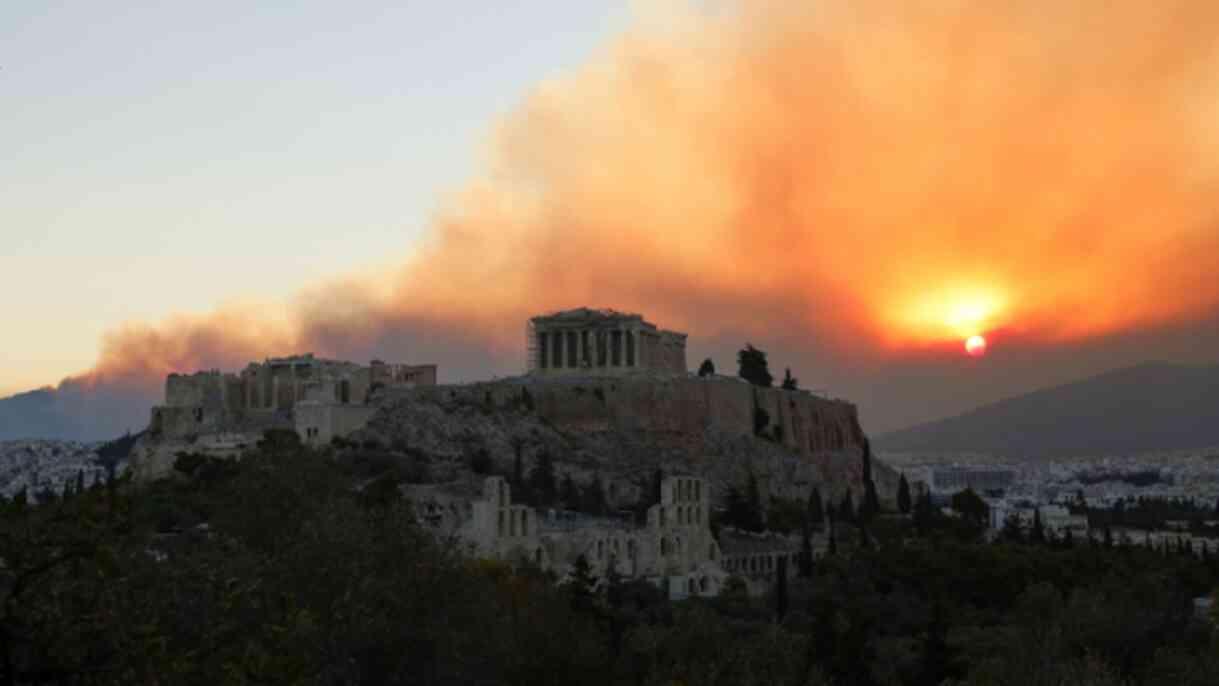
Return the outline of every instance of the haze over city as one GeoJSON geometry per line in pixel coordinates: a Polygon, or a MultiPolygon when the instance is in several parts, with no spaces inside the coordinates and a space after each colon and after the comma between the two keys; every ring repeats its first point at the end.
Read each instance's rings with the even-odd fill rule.
{"type": "Polygon", "coordinates": [[[72,396],[125,408],[106,428],[139,427],[169,371],[239,367],[263,356],[306,351],[356,360],[379,356],[437,363],[448,382],[517,374],[523,369],[522,322],[531,315],[586,304],[637,312],[689,334],[692,363],[709,356],[728,369],[745,340],[767,349],[775,368],[790,367],[806,386],[856,402],[868,431],[895,429],[1038,388],[1149,360],[1214,363],[1219,336],[1219,44],[1212,35],[1219,8],[1205,1],[1029,3],[759,2],[737,3],[519,3],[510,8],[470,2],[438,8],[371,3],[347,9],[318,3],[280,10],[229,3],[159,10],[134,3],[94,9],[22,3],[1,8],[0,98],[17,103],[0,129],[0,224],[10,247],[0,259],[7,322],[0,395],[64,382],[72,396]]]}

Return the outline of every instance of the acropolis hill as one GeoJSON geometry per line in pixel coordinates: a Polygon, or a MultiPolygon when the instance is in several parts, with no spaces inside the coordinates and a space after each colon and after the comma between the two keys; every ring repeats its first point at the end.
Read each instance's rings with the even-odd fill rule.
{"type": "MultiPolygon", "coordinates": [[[[483,451],[497,468],[510,469],[519,450],[527,461],[542,449],[580,473],[599,474],[623,500],[657,469],[705,476],[720,497],[729,485],[740,485],[751,473],[766,492],[779,497],[805,497],[814,484],[835,498],[850,488],[857,496],[862,492],[861,461],[867,443],[854,404],[806,392],[757,387],[735,377],[691,375],[686,368],[686,334],[663,330],[636,314],[581,308],[533,318],[527,328],[525,374],[508,379],[467,384],[437,385],[435,365],[371,363],[367,366],[304,355],[256,362],[237,375],[212,371],[168,378],[165,405],[154,408],[149,431],[131,460],[138,479],[156,478],[171,473],[174,455],[184,451],[235,457],[256,442],[266,428],[293,428],[308,445],[327,446],[335,439],[403,446],[432,456],[436,479],[458,478],[471,451],[483,451]]],[[[894,497],[897,475],[877,464],[873,478],[883,500],[894,497]]]]}

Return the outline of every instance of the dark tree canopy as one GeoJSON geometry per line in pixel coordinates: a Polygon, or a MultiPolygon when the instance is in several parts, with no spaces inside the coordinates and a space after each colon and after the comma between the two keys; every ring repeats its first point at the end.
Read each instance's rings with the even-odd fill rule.
{"type": "Polygon", "coordinates": [[[953,495],[951,501],[952,509],[959,513],[967,520],[977,525],[985,526],[989,516],[989,508],[979,495],[971,489],[968,488],[953,495]]]}
{"type": "Polygon", "coordinates": [[[899,511],[903,514],[910,514],[912,504],[909,484],[904,474],[900,475],[897,496],[897,503],[899,511]]]}
{"type": "Polygon", "coordinates": [[[757,386],[768,387],[773,386],[773,378],[768,369],[767,355],[764,351],[754,348],[751,344],[747,344],[745,348],[738,352],[739,377],[744,379],[757,386]]]}
{"type": "Polygon", "coordinates": [[[810,494],[808,505],[808,513],[809,523],[815,528],[820,529],[824,522],[825,509],[823,503],[820,492],[818,487],[814,487],[810,494]]]}
{"type": "Polygon", "coordinates": [[[713,362],[710,358],[706,358],[701,364],[698,370],[698,376],[703,377],[713,376],[717,371],[713,362]]]}

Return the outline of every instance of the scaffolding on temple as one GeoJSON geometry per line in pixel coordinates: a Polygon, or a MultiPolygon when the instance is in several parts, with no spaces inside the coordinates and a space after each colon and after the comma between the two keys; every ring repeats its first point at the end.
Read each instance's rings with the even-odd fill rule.
{"type": "Polygon", "coordinates": [[[533,373],[539,368],[539,351],[535,323],[531,320],[527,320],[526,325],[526,373],[533,373]]]}

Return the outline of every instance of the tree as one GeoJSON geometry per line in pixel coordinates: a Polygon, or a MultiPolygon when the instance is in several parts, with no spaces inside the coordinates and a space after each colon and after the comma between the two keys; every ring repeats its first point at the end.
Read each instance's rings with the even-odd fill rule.
{"type": "Polygon", "coordinates": [[[920,533],[926,534],[934,523],[937,513],[928,490],[923,490],[917,500],[913,509],[913,522],[920,533]]]}
{"type": "Polygon", "coordinates": [[[512,440],[512,447],[514,451],[514,455],[513,474],[511,484],[514,488],[521,489],[524,485],[523,459],[522,455],[523,447],[523,441],[517,437],[512,440]]]}
{"type": "Polygon", "coordinates": [[[806,523],[802,530],[801,550],[799,558],[799,566],[798,573],[801,578],[809,578],[812,576],[813,564],[813,553],[811,541],[811,534],[809,525],[806,523]]]}
{"type": "Polygon", "coordinates": [[[724,520],[726,524],[746,531],[761,532],[765,527],[762,514],[760,495],[756,478],[750,474],[744,495],[737,487],[730,487],[725,496],[725,507],[724,520]]]}
{"type": "Polygon", "coordinates": [[[947,636],[949,625],[943,601],[937,597],[932,606],[931,617],[922,646],[918,684],[940,684],[948,678],[956,675],[952,663],[952,655],[947,640],[947,636]]]}
{"type": "Polygon", "coordinates": [[[575,511],[580,508],[581,500],[580,493],[570,473],[566,473],[563,477],[560,488],[560,502],[565,509],[575,511]]]}
{"type": "Polygon", "coordinates": [[[770,422],[770,417],[768,412],[760,406],[754,407],[754,435],[765,437],[765,432],[770,422]]]}
{"type": "Polygon", "coordinates": [[[1041,521],[1039,508],[1035,508],[1032,525],[1030,533],[1030,542],[1038,544],[1045,543],[1046,539],[1044,527],[1041,521]]]}
{"type": "Polygon", "coordinates": [[[543,449],[538,455],[534,467],[530,470],[528,478],[529,490],[538,505],[547,506],[554,504],[557,497],[558,487],[553,461],[548,452],[543,449]]]}
{"type": "Polygon", "coordinates": [[[903,514],[909,514],[911,509],[911,497],[909,484],[903,473],[899,479],[897,498],[897,503],[899,511],[903,514]]]}
{"type": "Polygon", "coordinates": [[[860,540],[859,543],[861,549],[866,550],[871,549],[873,541],[868,531],[868,527],[864,522],[859,525],[860,540]]]}
{"type": "Polygon", "coordinates": [[[808,505],[808,518],[810,525],[817,529],[821,529],[824,523],[825,510],[818,487],[814,487],[810,494],[808,505]]]}
{"type": "Polygon", "coordinates": [[[763,513],[763,509],[759,486],[755,475],[751,472],[748,477],[746,495],[751,525],[750,530],[759,532],[765,529],[765,525],[763,513]]]}
{"type": "Polygon", "coordinates": [[[853,499],[852,491],[848,487],[840,503],[838,510],[838,519],[845,522],[851,522],[855,520],[856,516],[856,511],[853,499]]]}
{"type": "Polygon", "coordinates": [[[567,579],[565,584],[570,594],[572,609],[587,612],[594,608],[596,578],[592,573],[592,568],[585,555],[581,554],[577,558],[567,579]]]}
{"type": "Polygon", "coordinates": [[[872,474],[870,442],[865,437],[863,446],[862,461],[862,473],[864,489],[864,498],[859,512],[861,520],[868,521],[880,511],[880,505],[872,474]]]}
{"type": "Polygon", "coordinates": [[[777,621],[781,623],[786,615],[788,608],[787,565],[788,559],[786,555],[777,558],[775,583],[776,585],[776,611],[777,621]]]}
{"type": "Polygon", "coordinates": [[[1024,542],[1024,536],[1022,524],[1018,514],[1012,512],[1005,517],[999,536],[1002,540],[1014,543],[1020,543],[1024,542]]]}
{"type": "Polygon", "coordinates": [[[698,377],[707,377],[715,375],[716,371],[714,363],[710,358],[706,358],[699,367],[698,372],[698,377]]]}
{"type": "Polygon", "coordinates": [[[951,501],[951,506],[953,510],[961,514],[964,519],[977,526],[985,527],[989,517],[989,507],[971,488],[967,488],[953,495],[951,501]]]}
{"type": "Polygon", "coordinates": [[[827,554],[831,556],[837,554],[837,549],[836,534],[834,524],[834,518],[831,512],[829,519],[829,529],[827,550],[827,554]]]}
{"type": "Polygon", "coordinates": [[[738,353],[739,377],[744,379],[755,385],[765,387],[771,387],[773,383],[773,378],[768,369],[767,356],[765,352],[755,348],[749,343],[738,353]]]}
{"type": "Polygon", "coordinates": [[[595,476],[582,490],[582,511],[594,515],[604,515],[607,509],[603,482],[599,476],[595,476]]]}
{"type": "Polygon", "coordinates": [[[781,384],[781,389],[792,391],[797,390],[798,386],[798,380],[792,376],[790,368],[785,368],[785,376],[781,384]]]}

